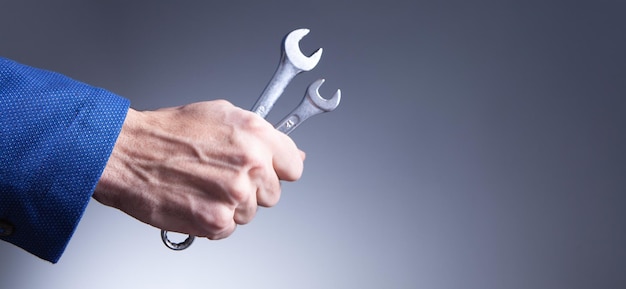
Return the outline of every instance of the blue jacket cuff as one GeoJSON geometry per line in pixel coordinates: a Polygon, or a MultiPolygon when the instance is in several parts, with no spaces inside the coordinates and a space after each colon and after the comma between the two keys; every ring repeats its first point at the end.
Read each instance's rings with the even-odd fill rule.
{"type": "Polygon", "coordinates": [[[129,107],[129,101],[108,91],[90,86],[59,74],[22,65],[0,57],[0,172],[0,220],[11,225],[11,234],[0,238],[14,244],[39,257],[54,263],[58,261],[72,236],[105,167],[120,131],[129,107]]]}

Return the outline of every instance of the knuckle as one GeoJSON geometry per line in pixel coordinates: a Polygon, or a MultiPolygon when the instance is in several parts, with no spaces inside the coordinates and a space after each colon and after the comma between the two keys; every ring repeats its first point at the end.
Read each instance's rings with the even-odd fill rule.
{"type": "Polygon", "coordinates": [[[295,181],[299,180],[302,176],[304,168],[303,162],[294,160],[290,162],[285,164],[280,169],[280,179],[282,180],[292,182],[290,181],[295,181]]]}
{"type": "Polygon", "coordinates": [[[247,167],[251,169],[249,170],[254,170],[259,167],[263,164],[263,155],[259,150],[254,148],[249,148],[251,149],[244,150],[241,155],[242,161],[246,168],[247,167]]]}
{"type": "Polygon", "coordinates": [[[235,223],[240,225],[244,225],[247,224],[253,220],[256,214],[256,208],[246,208],[248,209],[244,209],[240,212],[236,212],[234,218],[235,223]]]}
{"type": "Polygon", "coordinates": [[[218,100],[213,100],[209,102],[206,102],[206,104],[213,103],[214,105],[221,106],[233,106],[232,103],[224,99],[216,99],[218,100]]]}
{"type": "Polygon", "coordinates": [[[303,173],[303,166],[302,162],[298,162],[300,163],[295,163],[291,170],[288,170],[286,178],[286,181],[296,181],[300,179],[303,173]]]}
{"type": "Polygon", "coordinates": [[[214,209],[214,213],[212,214],[208,231],[206,235],[207,238],[215,240],[224,238],[230,235],[234,229],[233,212],[228,209],[224,208],[222,209],[214,209]]]}
{"type": "Polygon", "coordinates": [[[234,161],[238,166],[239,168],[237,172],[237,181],[232,183],[231,189],[244,188],[251,189],[251,181],[263,176],[271,165],[268,155],[263,153],[257,146],[250,146],[250,149],[243,149],[237,156],[234,161]]]}
{"type": "Polygon", "coordinates": [[[238,177],[239,180],[235,180],[231,182],[229,188],[228,186],[227,191],[230,201],[231,199],[234,204],[238,204],[247,201],[251,196],[252,190],[250,187],[249,182],[242,179],[242,177],[238,177]]]}
{"type": "Polygon", "coordinates": [[[231,216],[227,216],[226,214],[217,214],[215,218],[214,219],[214,223],[213,225],[215,229],[215,231],[222,231],[230,227],[231,226],[232,218],[231,216]]]}
{"type": "Polygon", "coordinates": [[[249,197],[249,193],[241,189],[234,189],[230,191],[230,197],[232,201],[236,204],[238,204],[246,201],[249,197]]]}
{"type": "Polygon", "coordinates": [[[242,110],[239,116],[240,124],[242,128],[249,132],[257,133],[264,130],[269,128],[268,127],[273,129],[269,123],[262,118],[255,114],[249,111],[242,110]]]}
{"type": "Polygon", "coordinates": [[[257,203],[261,206],[266,207],[272,207],[276,205],[279,202],[281,194],[281,189],[279,186],[277,189],[269,190],[268,191],[264,196],[259,198],[257,203]]]}

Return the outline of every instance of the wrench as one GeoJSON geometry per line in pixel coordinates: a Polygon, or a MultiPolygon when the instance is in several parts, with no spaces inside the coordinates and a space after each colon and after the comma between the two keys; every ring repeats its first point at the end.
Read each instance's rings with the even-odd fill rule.
{"type": "MultiPolygon", "coordinates": [[[[270,81],[256,102],[251,110],[262,117],[265,118],[288,84],[296,75],[304,71],[310,71],[317,65],[324,49],[320,48],[308,57],[301,52],[299,45],[299,41],[311,31],[308,29],[304,28],[295,30],[286,35],[283,41],[281,52],[281,59],[278,67],[270,81]]],[[[167,235],[168,231],[161,229],[161,239],[167,247],[173,250],[183,250],[190,246],[196,237],[189,235],[183,242],[179,243],[172,242],[167,235]]],[[[301,121],[298,121],[294,126],[287,124],[284,125],[286,134],[292,131],[301,121]]],[[[303,114],[299,111],[298,116],[303,114]]],[[[302,121],[308,117],[307,115],[302,121]]],[[[293,116],[299,119],[300,117],[293,116]]]]}
{"type": "MultiPolygon", "coordinates": [[[[328,99],[323,98],[319,93],[319,89],[325,80],[323,79],[319,79],[309,85],[303,98],[299,105],[294,110],[275,126],[276,129],[288,135],[290,133],[303,122],[312,116],[323,113],[333,111],[339,104],[341,97],[341,93],[340,88],[336,91],[332,98],[328,99]]],[[[173,250],[183,250],[189,247],[196,237],[190,234],[182,243],[175,243],[169,240],[167,235],[168,231],[161,230],[161,236],[162,240],[167,247],[173,250]]]]}
{"type": "Polygon", "coordinates": [[[299,45],[300,40],[309,33],[309,29],[302,28],[292,31],[284,38],[283,43],[280,63],[272,78],[251,110],[264,118],[265,118],[290,81],[298,74],[304,71],[310,71],[317,65],[324,49],[320,48],[308,57],[301,52],[299,45]]]}
{"type": "Polygon", "coordinates": [[[304,97],[298,106],[275,127],[278,130],[286,134],[290,133],[303,122],[310,117],[319,114],[332,111],[338,106],[341,98],[341,93],[340,88],[336,91],[332,98],[328,99],[323,98],[319,93],[319,87],[324,83],[325,79],[319,79],[309,85],[304,97]]]}

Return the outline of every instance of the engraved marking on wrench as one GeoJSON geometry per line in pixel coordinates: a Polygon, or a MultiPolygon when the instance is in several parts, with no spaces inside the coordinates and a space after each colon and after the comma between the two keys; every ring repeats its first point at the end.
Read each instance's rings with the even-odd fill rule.
{"type": "Polygon", "coordinates": [[[332,98],[328,99],[323,98],[319,93],[319,89],[325,80],[323,79],[319,79],[309,85],[304,97],[298,106],[276,126],[276,129],[286,134],[290,133],[309,117],[319,114],[332,111],[340,104],[341,94],[340,88],[336,91],[332,98]]]}

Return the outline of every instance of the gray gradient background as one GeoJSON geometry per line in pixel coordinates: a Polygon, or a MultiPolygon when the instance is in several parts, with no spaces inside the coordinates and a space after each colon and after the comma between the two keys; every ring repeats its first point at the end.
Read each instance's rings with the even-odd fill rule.
{"type": "Polygon", "coordinates": [[[622,1],[246,1],[20,1],[0,3],[0,55],[34,66],[54,70],[127,97],[136,109],[150,109],[224,97],[240,107],[250,108],[277,66],[281,37],[295,28],[311,28],[301,47],[307,54],[322,46],[325,52],[317,69],[295,78],[269,119],[275,122],[299,102],[307,84],[320,77],[328,79],[320,91],[327,96],[340,87],[345,96],[336,112],[312,119],[291,135],[308,156],[302,181],[284,184],[283,197],[276,208],[261,210],[252,224],[239,227],[233,236],[221,241],[198,240],[188,251],[172,252],[161,244],[158,230],[92,200],[59,265],[48,264],[11,245],[0,242],[0,288],[626,288],[626,78],[626,4],[622,1]]]}

